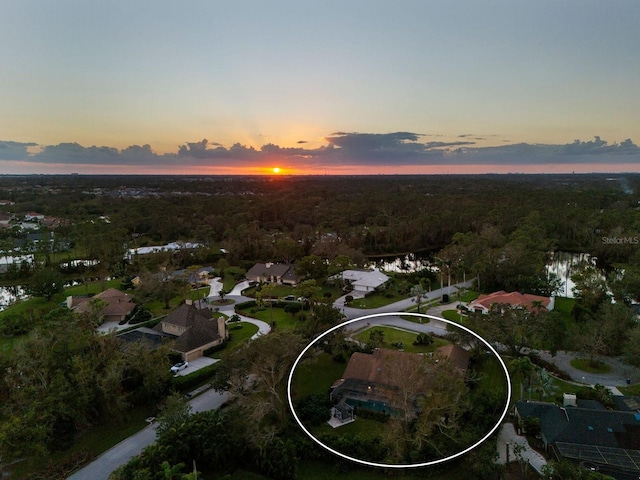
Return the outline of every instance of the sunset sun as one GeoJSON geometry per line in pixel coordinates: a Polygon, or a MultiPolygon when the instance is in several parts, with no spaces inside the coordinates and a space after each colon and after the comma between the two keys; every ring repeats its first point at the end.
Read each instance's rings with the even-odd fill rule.
{"type": "Polygon", "coordinates": [[[272,170],[274,174],[277,174],[281,172],[279,171],[281,171],[279,167],[274,167],[272,170]]]}

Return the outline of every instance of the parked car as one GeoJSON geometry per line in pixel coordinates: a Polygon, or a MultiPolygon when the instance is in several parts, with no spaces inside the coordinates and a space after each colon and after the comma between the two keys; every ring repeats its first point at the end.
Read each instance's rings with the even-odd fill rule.
{"type": "Polygon", "coordinates": [[[283,300],[288,301],[295,301],[295,296],[293,295],[288,295],[284,297],[283,300]]]}
{"type": "Polygon", "coordinates": [[[186,362],[180,362],[173,365],[170,370],[172,373],[176,374],[180,371],[187,368],[189,365],[189,363],[185,361],[186,362]]]}

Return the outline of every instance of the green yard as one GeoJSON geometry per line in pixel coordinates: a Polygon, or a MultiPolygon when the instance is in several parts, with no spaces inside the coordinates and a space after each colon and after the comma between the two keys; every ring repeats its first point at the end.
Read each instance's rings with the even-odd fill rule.
{"type": "Polygon", "coordinates": [[[213,358],[221,358],[223,353],[231,350],[245,342],[260,330],[256,325],[246,322],[236,322],[228,325],[230,335],[230,339],[228,340],[224,349],[217,351],[210,355],[213,358]]]}
{"type": "Polygon", "coordinates": [[[377,308],[391,304],[407,298],[406,296],[395,292],[389,293],[378,292],[363,298],[354,299],[353,301],[349,303],[349,306],[354,308],[369,309],[377,308]]]}
{"type": "Polygon", "coordinates": [[[309,395],[318,394],[328,394],[330,386],[337,380],[341,378],[346,367],[346,363],[335,362],[329,354],[323,352],[312,358],[307,358],[298,365],[295,372],[292,383],[292,396],[296,399],[300,399],[309,395]]]}
{"type": "Polygon", "coordinates": [[[268,305],[263,307],[252,307],[238,312],[243,315],[261,320],[269,324],[273,321],[276,323],[276,328],[287,330],[294,330],[300,322],[300,321],[297,317],[284,311],[284,308],[278,307],[271,308],[268,305]]]}
{"type": "Polygon", "coordinates": [[[354,339],[366,344],[369,340],[370,333],[375,330],[381,330],[384,335],[384,339],[382,347],[394,350],[400,350],[395,344],[400,343],[404,343],[403,351],[414,353],[426,353],[435,351],[436,349],[449,343],[445,340],[433,336],[433,343],[429,345],[412,345],[418,335],[417,332],[410,332],[391,327],[383,326],[373,326],[353,336],[354,339]]]}

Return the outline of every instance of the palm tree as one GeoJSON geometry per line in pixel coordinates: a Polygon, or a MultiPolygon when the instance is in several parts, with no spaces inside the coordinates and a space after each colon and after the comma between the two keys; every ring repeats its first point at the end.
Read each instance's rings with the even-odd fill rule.
{"type": "Polygon", "coordinates": [[[186,466],[182,463],[177,464],[173,466],[167,461],[164,461],[161,465],[163,472],[165,480],[174,480],[179,472],[186,466]]]}
{"type": "Polygon", "coordinates": [[[528,377],[528,383],[530,388],[531,380],[531,374],[534,368],[532,362],[528,356],[523,356],[513,360],[511,364],[513,371],[513,376],[519,374],[521,375],[520,390],[520,399],[522,400],[524,396],[524,386],[522,380],[526,377],[528,377]]]}

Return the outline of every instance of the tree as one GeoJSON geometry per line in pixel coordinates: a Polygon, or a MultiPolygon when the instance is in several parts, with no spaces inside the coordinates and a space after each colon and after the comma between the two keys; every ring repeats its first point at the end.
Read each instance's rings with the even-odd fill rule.
{"type": "Polygon", "coordinates": [[[606,355],[607,349],[606,336],[602,325],[595,322],[589,322],[581,330],[577,337],[579,351],[589,357],[589,362],[592,367],[599,367],[599,362],[598,357],[601,356],[606,355]]]}
{"type": "Polygon", "coordinates": [[[168,310],[170,307],[170,300],[177,296],[185,295],[188,288],[188,283],[182,278],[173,276],[165,267],[156,274],[146,272],[141,275],[141,282],[138,288],[138,294],[144,299],[155,299],[164,303],[164,308],[168,310]]]}
{"type": "Polygon", "coordinates": [[[296,273],[303,278],[317,280],[323,279],[327,276],[328,266],[324,259],[317,255],[310,255],[302,258],[296,265],[296,273]]]}
{"type": "Polygon", "coordinates": [[[215,385],[217,389],[227,390],[237,398],[237,403],[243,414],[243,418],[247,423],[247,427],[255,432],[253,439],[255,447],[262,445],[277,432],[286,426],[288,411],[286,391],[286,382],[291,366],[306,343],[300,336],[286,332],[276,331],[266,335],[261,336],[249,343],[235,349],[225,355],[216,374],[215,385]]]}
{"type": "Polygon", "coordinates": [[[168,431],[172,429],[178,429],[187,421],[191,415],[191,406],[187,403],[182,395],[176,392],[167,397],[161,412],[158,418],[158,424],[156,430],[157,435],[161,437],[168,431]]]}
{"type": "Polygon", "coordinates": [[[452,363],[445,359],[426,356],[395,355],[388,358],[384,366],[397,384],[396,398],[400,414],[393,415],[389,421],[389,428],[386,434],[386,442],[393,453],[394,458],[398,461],[403,461],[417,454],[420,458],[424,458],[425,448],[432,449],[440,456],[451,454],[446,445],[451,441],[457,443],[459,439],[460,425],[458,421],[468,409],[468,388],[465,384],[465,376],[455,369],[452,363]]]}
{"type": "Polygon", "coordinates": [[[507,348],[512,356],[519,356],[525,347],[530,347],[536,331],[536,323],[532,320],[530,312],[523,308],[515,308],[508,304],[493,304],[488,314],[484,315],[480,313],[473,313],[468,316],[469,327],[473,330],[481,334],[496,345],[501,345],[507,348]]]}
{"type": "Polygon", "coordinates": [[[512,373],[513,376],[520,375],[520,400],[522,400],[524,395],[524,385],[523,380],[526,379],[527,381],[527,390],[531,391],[530,390],[531,386],[531,376],[533,372],[534,368],[530,358],[527,356],[522,356],[512,360],[511,364],[513,372],[512,373]]]}
{"type": "Polygon", "coordinates": [[[56,270],[50,268],[46,268],[41,270],[36,271],[32,276],[27,287],[28,292],[32,295],[45,297],[47,301],[50,301],[54,294],[62,292],[64,285],[64,277],[56,270]]]}
{"type": "MultiPolygon", "coordinates": [[[[106,420],[122,420],[130,408],[130,404],[154,377],[153,371],[160,369],[168,381],[168,364],[156,356],[133,358],[121,351],[120,341],[114,336],[96,335],[91,322],[78,322],[71,312],[60,309],[55,319],[51,318],[48,325],[36,328],[25,340],[15,347],[13,356],[4,369],[3,381],[6,385],[5,398],[0,405],[0,416],[8,420],[0,425],[0,454],[5,460],[17,457],[41,454],[54,450],[69,447],[78,431],[106,420]],[[130,382],[130,365],[138,362],[143,363],[142,367],[147,378],[141,377],[140,381],[130,382]]],[[[160,354],[166,357],[166,351],[160,348],[160,354]]]]}
{"type": "Polygon", "coordinates": [[[623,349],[623,357],[626,362],[630,364],[635,366],[640,367],[640,326],[638,326],[629,331],[628,339],[625,343],[623,349]]]}
{"type": "Polygon", "coordinates": [[[312,280],[306,280],[300,283],[296,286],[294,290],[294,294],[298,297],[304,298],[308,302],[311,313],[313,313],[313,307],[320,297],[323,290],[317,285],[315,280],[311,279],[312,280]]]}
{"type": "Polygon", "coordinates": [[[368,340],[367,347],[372,350],[381,347],[384,343],[384,331],[377,329],[372,329],[369,334],[368,340]]]}
{"type": "Polygon", "coordinates": [[[420,306],[423,300],[426,296],[426,292],[422,286],[418,284],[413,286],[410,291],[410,295],[415,298],[412,300],[416,303],[417,307],[417,313],[420,313],[420,306]]]}

